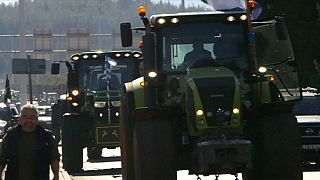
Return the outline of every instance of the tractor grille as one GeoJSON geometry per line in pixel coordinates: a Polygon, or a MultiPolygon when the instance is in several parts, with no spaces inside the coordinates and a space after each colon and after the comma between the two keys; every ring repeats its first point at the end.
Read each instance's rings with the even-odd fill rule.
{"type": "Polygon", "coordinates": [[[195,83],[198,89],[200,96],[200,98],[204,108],[204,112],[206,116],[208,126],[222,126],[220,125],[226,126],[230,125],[231,121],[231,117],[233,101],[235,88],[235,83],[234,78],[230,77],[222,77],[220,78],[207,78],[195,79],[195,83]]]}

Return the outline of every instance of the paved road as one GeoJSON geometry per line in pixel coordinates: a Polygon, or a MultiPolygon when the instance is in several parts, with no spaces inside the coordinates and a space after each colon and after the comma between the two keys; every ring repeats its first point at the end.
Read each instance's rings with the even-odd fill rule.
{"type": "MultiPolygon", "coordinates": [[[[60,171],[60,180],[122,180],[121,176],[120,149],[116,148],[117,149],[103,149],[103,156],[105,157],[100,160],[88,162],[86,153],[85,148],[83,152],[84,166],[84,171],[83,173],[68,175],[62,168],[60,171]]],[[[197,176],[193,175],[188,175],[188,171],[178,171],[178,180],[197,180],[197,176]]],[[[304,176],[303,180],[320,180],[320,171],[318,172],[304,172],[304,176]]],[[[218,180],[235,180],[235,177],[231,175],[221,175],[218,180]]],[[[216,176],[200,176],[201,180],[214,180],[216,176]]],[[[239,180],[242,180],[241,174],[239,174],[239,180]]]]}

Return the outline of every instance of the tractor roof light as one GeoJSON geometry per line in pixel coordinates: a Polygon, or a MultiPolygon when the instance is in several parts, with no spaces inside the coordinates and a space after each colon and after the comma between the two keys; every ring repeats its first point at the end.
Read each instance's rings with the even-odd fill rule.
{"type": "Polygon", "coordinates": [[[99,57],[98,56],[97,54],[93,54],[92,57],[93,58],[95,59],[99,57]]]}
{"type": "Polygon", "coordinates": [[[141,17],[144,17],[146,14],[147,10],[144,6],[140,6],[138,9],[138,12],[141,17]]]}
{"type": "Polygon", "coordinates": [[[148,73],[148,76],[151,78],[153,78],[157,77],[157,73],[153,71],[152,71],[148,73]]]}
{"type": "Polygon", "coordinates": [[[229,21],[230,22],[235,21],[235,17],[233,16],[229,16],[228,18],[227,16],[227,21],[229,21]]]}
{"type": "Polygon", "coordinates": [[[240,18],[240,20],[244,20],[242,21],[247,20],[247,15],[241,15],[240,18]]]}
{"type": "Polygon", "coordinates": [[[171,23],[176,24],[180,21],[179,20],[178,18],[172,18],[171,21],[171,23]]]}
{"type": "Polygon", "coordinates": [[[83,58],[84,59],[88,59],[89,57],[90,56],[86,54],[82,56],[83,58]]]}
{"type": "Polygon", "coordinates": [[[118,58],[121,57],[121,53],[116,53],[115,56],[116,57],[118,58]]]}
{"type": "Polygon", "coordinates": [[[166,19],[162,18],[158,18],[160,19],[157,19],[157,23],[160,24],[165,24],[166,23],[166,19]]]}
{"type": "Polygon", "coordinates": [[[75,61],[79,60],[80,58],[78,54],[74,56],[71,58],[71,59],[75,61]]]}
{"type": "Polygon", "coordinates": [[[141,56],[142,55],[138,53],[134,53],[133,56],[136,58],[140,58],[141,56]]]}
{"type": "Polygon", "coordinates": [[[124,56],[128,58],[128,56],[129,58],[131,54],[129,53],[125,53],[124,56]]]}

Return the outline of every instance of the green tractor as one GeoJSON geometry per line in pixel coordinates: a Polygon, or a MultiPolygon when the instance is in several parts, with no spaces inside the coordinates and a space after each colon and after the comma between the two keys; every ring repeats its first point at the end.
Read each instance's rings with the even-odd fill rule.
{"type": "Polygon", "coordinates": [[[143,69],[143,76],[125,84],[121,95],[120,112],[122,175],[124,179],[176,179],[178,170],[189,170],[189,174],[205,175],[232,174],[236,176],[241,173],[244,180],[270,179],[293,180],[302,179],[301,160],[300,153],[301,145],[299,129],[296,119],[291,113],[292,107],[296,101],[301,99],[301,89],[298,76],[298,71],[284,17],[279,16],[265,21],[251,20],[252,7],[246,5],[247,9],[236,8],[210,12],[166,14],[153,15],[149,20],[145,15],[145,9],[140,7],[139,15],[145,27],[133,28],[129,22],[121,23],[120,28],[123,47],[130,47],[132,43],[132,31],[145,31],[142,39],[143,69]]]}
{"type": "MultiPolygon", "coordinates": [[[[115,148],[120,146],[119,120],[120,96],[120,90],[124,82],[131,81],[140,76],[139,70],[141,59],[141,52],[135,51],[124,50],[122,51],[98,52],[86,52],[72,55],[70,61],[64,61],[68,70],[67,85],[67,95],[66,99],[67,105],[67,109],[62,118],[62,156],[63,166],[69,173],[81,171],[83,166],[83,148],[87,147],[87,155],[89,159],[100,158],[103,148],[115,148]]],[[[61,62],[52,64],[52,74],[58,74],[61,62]]]]}

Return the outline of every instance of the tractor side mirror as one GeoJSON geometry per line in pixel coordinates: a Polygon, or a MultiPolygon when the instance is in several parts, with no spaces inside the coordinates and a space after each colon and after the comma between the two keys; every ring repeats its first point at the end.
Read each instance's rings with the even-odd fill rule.
{"type": "Polygon", "coordinates": [[[124,47],[128,47],[132,46],[132,34],[131,25],[128,21],[127,23],[121,23],[120,26],[121,38],[122,46],[124,47]]]}
{"type": "Polygon", "coordinates": [[[54,74],[59,74],[60,68],[60,63],[53,63],[51,67],[51,74],[56,75],[54,74]]]}

